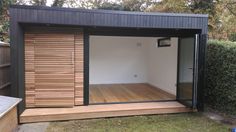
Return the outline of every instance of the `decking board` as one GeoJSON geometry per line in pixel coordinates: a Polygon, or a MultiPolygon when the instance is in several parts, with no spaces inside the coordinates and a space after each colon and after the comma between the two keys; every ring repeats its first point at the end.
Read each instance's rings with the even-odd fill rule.
{"type": "Polygon", "coordinates": [[[170,101],[172,102],[160,102],[138,103],[116,104],[93,105],[85,106],[76,106],[72,108],[42,108],[26,109],[20,116],[20,123],[38,122],[45,121],[56,121],[62,120],[83,119],[93,118],[110,117],[124,116],[139,115],[155,114],[176,113],[185,112],[189,112],[193,111],[189,108],[187,108],[183,105],[175,101],[170,101]]]}

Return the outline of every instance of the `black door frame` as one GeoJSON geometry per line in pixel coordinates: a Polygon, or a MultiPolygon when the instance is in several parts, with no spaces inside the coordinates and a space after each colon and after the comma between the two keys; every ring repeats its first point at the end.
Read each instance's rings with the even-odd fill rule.
{"type": "Polygon", "coordinates": [[[84,39],[84,80],[83,83],[84,81],[83,85],[84,85],[83,91],[84,89],[83,93],[84,99],[83,98],[84,102],[84,105],[89,105],[89,60],[90,62],[89,57],[89,46],[90,48],[89,43],[90,45],[89,40],[89,34],[87,29],[85,28],[83,29],[84,39]]]}
{"type": "MultiPolygon", "coordinates": [[[[195,33],[192,32],[188,34],[185,33],[180,33],[180,34],[177,33],[178,35],[176,35],[176,31],[173,32],[173,31],[169,31],[167,30],[165,34],[163,34],[163,31],[165,31],[163,29],[161,30],[162,32],[159,32],[160,31],[156,32],[156,34],[154,34],[155,30],[154,31],[150,32],[150,29],[124,29],[124,28],[96,28],[95,26],[94,28],[83,28],[83,32],[84,32],[84,105],[90,105],[90,103],[89,103],[89,47],[90,47],[89,41],[90,35],[99,35],[99,36],[131,36],[131,37],[178,37],[178,53],[177,53],[177,82],[176,82],[176,99],[175,100],[166,100],[166,101],[149,101],[149,102],[166,102],[166,101],[178,101],[178,75],[179,75],[179,42],[180,42],[180,38],[189,38],[189,37],[194,37],[194,42],[195,42],[195,37],[194,37],[196,33],[197,34],[198,32],[194,31],[195,33]]],[[[130,102],[120,102],[120,103],[130,103],[130,102]]],[[[106,104],[114,104],[114,103],[106,103],[106,104]]],[[[119,104],[119,102],[118,103],[115,103],[115,104],[119,104]]],[[[194,53],[195,53],[195,49],[194,49],[194,53]]],[[[193,67],[193,71],[195,67],[193,67]]],[[[194,48],[195,48],[195,45],[194,45],[194,48]]],[[[193,77],[194,77],[194,74],[193,74],[193,77]]],[[[101,104],[104,104],[104,103],[101,103],[101,104]]],[[[186,105],[185,103],[184,105],[186,105]]],[[[195,56],[194,57],[195,58],[195,56]]],[[[195,61],[195,59],[194,60],[195,61]]],[[[194,65],[195,66],[195,64],[194,65]]],[[[194,80],[193,81],[194,82],[194,80]]]]}
{"type": "Polygon", "coordinates": [[[197,86],[198,82],[197,80],[198,74],[197,69],[198,71],[198,59],[199,47],[198,49],[199,41],[199,35],[197,34],[193,35],[195,36],[187,37],[179,37],[178,40],[178,48],[177,65],[177,76],[176,89],[177,87],[176,94],[176,100],[184,105],[195,109],[196,107],[197,109],[197,86]],[[192,104],[191,106],[185,102],[180,100],[179,97],[179,76],[180,72],[179,74],[180,60],[180,51],[181,53],[180,47],[181,39],[185,39],[186,38],[194,38],[194,42],[193,63],[193,72],[192,77],[193,75],[192,81],[193,79],[192,84],[192,104]]]}

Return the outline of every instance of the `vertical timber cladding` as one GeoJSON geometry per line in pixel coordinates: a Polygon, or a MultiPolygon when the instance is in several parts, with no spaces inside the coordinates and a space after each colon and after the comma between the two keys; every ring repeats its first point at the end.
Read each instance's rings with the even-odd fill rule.
{"type": "Polygon", "coordinates": [[[83,89],[84,89],[83,83],[84,77],[84,36],[82,32],[80,32],[75,34],[75,105],[83,105],[84,101],[84,93],[83,89]]]}
{"type": "Polygon", "coordinates": [[[25,34],[25,66],[25,99],[26,107],[34,107],[35,105],[35,73],[34,60],[35,56],[34,51],[34,34],[25,34]]]}
{"type": "Polygon", "coordinates": [[[75,105],[83,105],[83,36],[82,32],[72,33],[61,33],[47,32],[45,33],[42,32],[38,33],[26,33],[25,36],[25,90],[26,107],[71,107],[75,105]]]}

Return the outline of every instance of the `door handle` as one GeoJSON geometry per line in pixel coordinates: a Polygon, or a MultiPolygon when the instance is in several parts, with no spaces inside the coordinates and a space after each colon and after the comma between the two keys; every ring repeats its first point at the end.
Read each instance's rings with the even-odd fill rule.
{"type": "Polygon", "coordinates": [[[191,70],[194,68],[187,68],[191,70]]]}

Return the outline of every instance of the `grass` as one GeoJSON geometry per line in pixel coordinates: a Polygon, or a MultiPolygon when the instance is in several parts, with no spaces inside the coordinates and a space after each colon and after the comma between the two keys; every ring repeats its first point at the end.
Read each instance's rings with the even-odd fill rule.
{"type": "Polygon", "coordinates": [[[77,120],[71,121],[55,122],[51,122],[47,129],[47,132],[229,132],[230,126],[215,122],[205,117],[200,113],[185,113],[183,114],[174,114],[164,115],[142,116],[125,117],[115,118],[94,119],[86,120],[77,120]]]}

